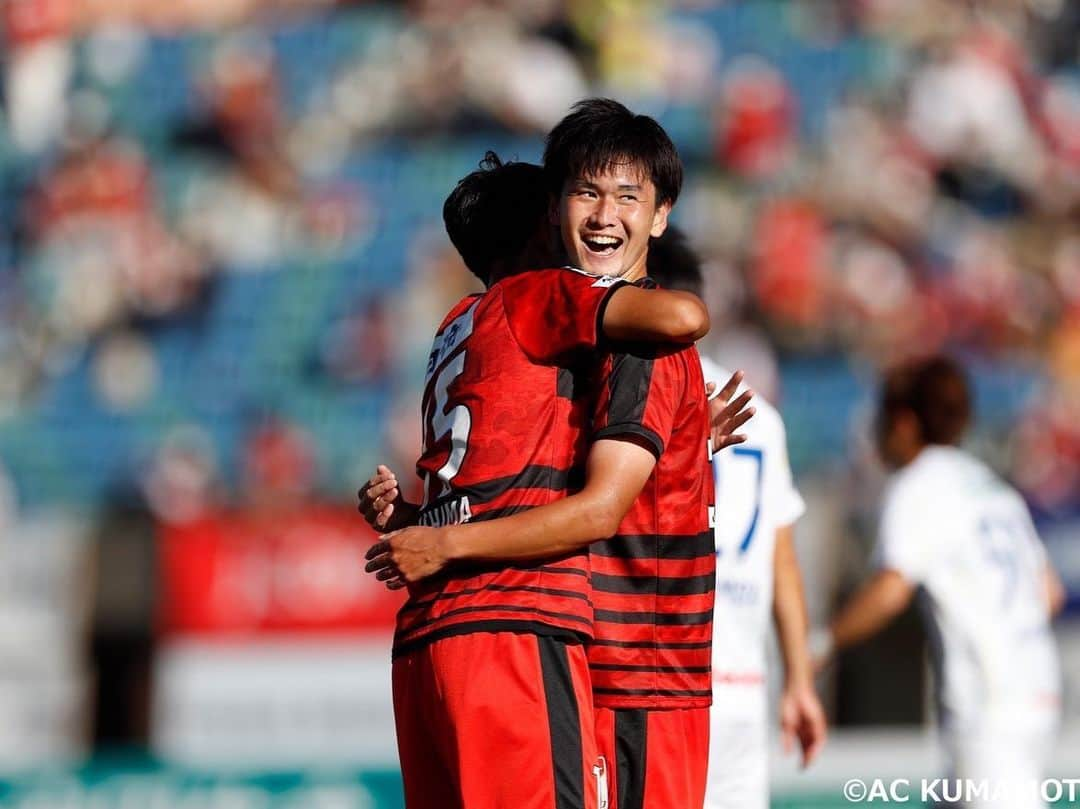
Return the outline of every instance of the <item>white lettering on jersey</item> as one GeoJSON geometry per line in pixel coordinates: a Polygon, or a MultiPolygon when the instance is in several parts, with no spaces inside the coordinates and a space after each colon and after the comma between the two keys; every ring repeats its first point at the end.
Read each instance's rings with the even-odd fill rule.
{"type": "Polygon", "coordinates": [[[425,477],[424,505],[445,495],[451,481],[459,472],[467,450],[471,424],[471,414],[466,406],[458,405],[447,411],[450,384],[464,371],[467,350],[462,350],[443,366],[445,360],[473,331],[473,315],[478,301],[448,325],[434,341],[428,364],[427,383],[432,385],[434,394],[429,401],[428,409],[423,415],[425,443],[421,451],[426,451],[426,426],[430,424],[432,437],[437,443],[449,435],[451,448],[447,461],[437,472],[438,491],[432,491],[430,475],[425,477]]]}

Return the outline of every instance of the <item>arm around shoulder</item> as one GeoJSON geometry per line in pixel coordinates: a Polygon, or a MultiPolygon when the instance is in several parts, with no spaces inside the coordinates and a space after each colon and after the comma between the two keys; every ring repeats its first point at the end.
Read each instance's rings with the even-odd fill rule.
{"type": "Polygon", "coordinates": [[[708,312],[703,302],[693,293],[671,290],[647,289],[631,285],[623,285],[613,291],[605,309],[601,325],[604,334],[608,339],[684,343],[693,343],[709,332],[710,324],[708,312]]]}

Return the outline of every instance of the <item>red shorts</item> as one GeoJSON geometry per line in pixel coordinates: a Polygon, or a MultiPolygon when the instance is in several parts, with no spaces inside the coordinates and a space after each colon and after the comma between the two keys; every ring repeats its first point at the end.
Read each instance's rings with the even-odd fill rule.
{"type": "Polygon", "coordinates": [[[595,711],[597,724],[596,732],[599,749],[607,764],[607,783],[610,809],[701,809],[704,802],[707,773],[710,725],[708,708],[656,710],[642,709],[614,709],[597,707],[595,711]]]}
{"type": "Polygon", "coordinates": [[[408,809],[597,809],[599,772],[588,667],[584,647],[548,637],[503,632],[474,633],[440,639],[393,661],[393,697],[399,754],[408,809]]]}

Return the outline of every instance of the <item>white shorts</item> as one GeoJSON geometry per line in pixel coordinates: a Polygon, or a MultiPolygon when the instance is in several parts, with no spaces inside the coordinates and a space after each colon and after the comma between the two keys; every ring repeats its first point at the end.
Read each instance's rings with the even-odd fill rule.
{"type": "Polygon", "coordinates": [[[1032,787],[1046,777],[1045,768],[1052,750],[1056,733],[1054,729],[1039,730],[1013,727],[975,733],[946,732],[945,741],[950,763],[950,778],[960,779],[963,784],[987,785],[986,794],[975,794],[965,805],[971,809],[1044,809],[1047,805],[1032,787]]]}
{"type": "Polygon", "coordinates": [[[711,727],[705,809],[769,809],[768,774],[768,742],[766,689],[764,685],[754,686],[714,686],[715,701],[711,711],[711,727]]]}

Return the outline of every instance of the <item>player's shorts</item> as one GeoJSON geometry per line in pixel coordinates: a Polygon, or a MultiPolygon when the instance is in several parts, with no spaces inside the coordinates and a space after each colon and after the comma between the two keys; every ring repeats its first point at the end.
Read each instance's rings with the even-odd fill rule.
{"type": "Polygon", "coordinates": [[[503,632],[469,634],[444,638],[396,659],[393,664],[393,698],[399,754],[407,809],[598,809],[599,773],[587,659],[582,646],[547,637],[503,632]]]}
{"type": "Polygon", "coordinates": [[[701,809],[704,800],[709,744],[709,708],[659,710],[637,709],[614,709],[598,707],[596,713],[598,747],[606,763],[609,809],[701,809]]]}
{"type": "Polygon", "coordinates": [[[1031,785],[1039,785],[1045,776],[1045,769],[1054,745],[1056,728],[1025,728],[1019,720],[1014,726],[998,728],[977,733],[946,732],[944,737],[950,762],[949,778],[960,779],[965,789],[972,790],[967,806],[971,809],[1043,809],[1047,806],[1037,789],[1031,789],[1031,785]]]}
{"type": "Polygon", "coordinates": [[[768,776],[768,753],[767,700],[765,683],[714,685],[714,700],[710,720],[711,733],[705,809],[767,809],[769,805],[768,776]]]}

